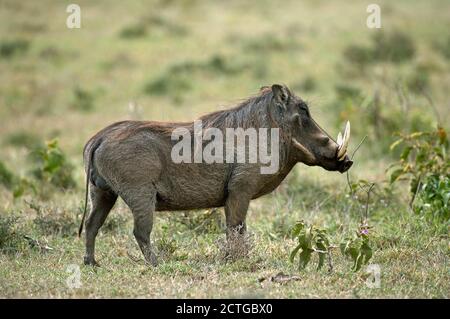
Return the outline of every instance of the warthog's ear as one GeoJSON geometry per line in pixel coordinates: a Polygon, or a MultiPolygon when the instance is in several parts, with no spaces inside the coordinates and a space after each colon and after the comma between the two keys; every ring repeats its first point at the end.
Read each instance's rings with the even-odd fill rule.
{"type": "Polygon", "coordinates": [[[283,86],[278,84],[274,84],[273,86],[272,84],[272,89],[274,100],[277,106],[284,110],[286,110],[286,104],[288,100],[289,96],[289,93],[287,89],[283,86]]]}

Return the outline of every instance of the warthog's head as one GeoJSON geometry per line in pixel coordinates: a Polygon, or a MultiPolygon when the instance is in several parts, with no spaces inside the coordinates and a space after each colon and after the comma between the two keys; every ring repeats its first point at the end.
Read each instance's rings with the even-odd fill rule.
{"type": "Polygon", "coordinates": [[[280,85],[275,84],[272,86],[273,98],[273,103],[280,109],[282,116],[285,120],[290,122],[292,134],[290,142],[295,156],[297,160],[311,166],[317,165],[331,171],[338,171],[342,173],[346,171],[351,167],[353,163],[347,155],[347,149],[350,136],[350,124],[348,121],[343,136],[340,132],[336,141],[332,138],[315,122],[310,113],[307,104],[290,92],[288,88],[280,85]]]}

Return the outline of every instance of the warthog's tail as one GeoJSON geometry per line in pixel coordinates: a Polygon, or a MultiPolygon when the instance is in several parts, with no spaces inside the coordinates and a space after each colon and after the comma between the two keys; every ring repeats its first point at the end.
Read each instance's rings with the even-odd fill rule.
{"type": "Polygon", "coordinates": [[[98,139],[94,144],[89,151],[88,157],[87,168],[85,190],[85,201],[84,210],[78,233],[78,237],[81,237],[81,235],[83,228],[85,220],[85,218],[87,210],[88,202],[89,186],[91,169],[93,157],[95,151],[101,143],[101,139],[98,139]]]}

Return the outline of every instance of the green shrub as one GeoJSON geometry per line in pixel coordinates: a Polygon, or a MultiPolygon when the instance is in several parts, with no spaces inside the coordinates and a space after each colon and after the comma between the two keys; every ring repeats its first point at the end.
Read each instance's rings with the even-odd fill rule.
{"type": "Polygon", "coordinates": [[[371,258],[373,254],[369,237],[369,227],[366,225],[361,225],[358,231],[355,236],[346,238],[340,243],[340,248],[342,255],[346,256],[351,258],[353,262],[352,270],[356,271],[360,270],[363,264],[367,264],[371,258]]]}
{"type": "Polygon", "coordinates": [[[393,183],[399,180],[409,180],[411,196],[411,205],[415,211],[419,213],[432,214],[432,216],[439,216],[445,219],[449,219],[448,201],[450,197],[449,187],[450,169],[450,160],[448,157],[448,140],[446,131],[440,126],[437,130],[429,132],[417,132],[406,135],[400,135],[400,138],[391,145],[391,151],[402,145],[400,160],[390,165],[390,181],[393,183]],[[414,201],[419,194],[417,202],[414,201]]]}
{"type": "Polygon", "coordinates": [[[376,33],[373,39],[373,51],[374,59],[379,61],[383,61],[400,62],[411,59],[415,53],[415,47],[412,38],[407,34],[399,31],[395,31],[389,34],[384,32],[376,33]]]}
{"type": "Polygon", "coordinates": [[[417,198],[414,203],[414,209],[417,213],[430,216],[434,216],[448,220],[450,219],[450,207],[449,203],[450,197],[450,174],[445,175],[428,175],[421,184],[418,193],[417,198]]]}
{"type": "Polygon", "coordinates": [[[132,39],[136,38],[145,37],[147,34],[147,27],[145,24],[141,23],[137,23],[126,27],[122,29],[120,33],[120,37],[126,39],[132,39]]]}
{"type": "Polygon", "coordinates": [[[14,186],[13,185],[15,178],[14,174],[0,161],[0,184],[3,184],[6,188],[10,189],[14,186]]]}
{"type": "Polygon", "coordinates": [[[39,147],[30,154],[30,159],[35,163],[35,167],[32,171],[32,175],[39,181],[44,181],[56,187],[64,189],[70,189],[77,186],[73,177],[73,167],[69,162],[66,156],[60,148],[57,139],[47,142],[46,147],[39,147]]]}
{"type": "Polygon", "coordinates": [[[350,45],[344,49],[343,54],[348,63],[355,64],[358,68],[362,69],[371,64],[378,62],[388,62],[399,63],[411,59],[415,54],[416,49],[415,48],[414,42],[410,36],[406,33],[397,30],[390,33],[387,33],[382,31],[375,33],[372,38],[371,45],[369,46],[350,45]]]}
{"type": "Polygon", "coordinates": [[[0,215],[0,252],[8,254],[13,254],[23,249],[25,245],[23,238],[24,234],[18,224],[18,217],[14,216],[5,216],[2,211],[0,215]]]}
{"type": "Polygon", "coordinates": [[[329,255],[330,243],[326,230],[307,224],[303,221],[299,221],[294,225],[292,232],[293,237],[298,240],[298,244],[290,254],[290,261],[293,262],[297,254],[299,255],[299,269],[304,269],[310,261],[313,252],[318,253],[318,270],[322,267],[325,261],[325,257],[329,255]]]}
{"type": "Polygon", "coordinates": [[[27,40],[21,39],[16,39],[12,40],[8,40],[1,43],[0,44],[0,57],[6,58],[10,58],[16,55],[24,54],[28,51],[30,44],[31,43],[27,40]]]}

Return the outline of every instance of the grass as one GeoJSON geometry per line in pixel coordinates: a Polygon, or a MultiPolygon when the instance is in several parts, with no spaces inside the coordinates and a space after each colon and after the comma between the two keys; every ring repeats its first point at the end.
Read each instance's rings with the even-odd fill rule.
{"type": "MultiPolygon", "coordinates": [[[[364,297],[411,297],[446,298],[449,288],[448,277],[448,239],[423,221],[420,216],[414,215],[397,204],[390,204],[385,207],[374,202],[370,218],[374,227],[376,248],[372,263],[381,266],[381,288],[368,288],[365,282],[369,276],[363,271],[351,272],[351,261],[342,257],[336,249],[332,254],[333,271],[329,274],[326,267],[320,271],[315,270],[316,260],[303,271],[297,271],[297,263],[291,264],[287,258],[291,249],[295,246],[295,240],[273,232],[278,227],[274,221],[277,214],[292,214],[292,220],[302,217],[312,220],[331,229],[342,229],[338,233],[350,233],[357,225],[358,216],[346,216],[340,207],[332,209],[334,199],[314,217],[314,210],[298,208],[282,212],[274,203],[274,197],[288,201],[285,195],[279,193],[252,204],[249,221],[252,245],[249,256],[233,261],[223,257],[224,234],[213,232],[198,233],[176,221],[171,213],[158,213],[154,232],[160,263],[156,268],[149,267],[144,262],[132,235],[131,215],[121,202],[110,218],[121,218],[127,222],[116,229],[102,231],[98,237],[97,255],[102,267],[96,268],[81,266],[81,287],[77,289],[67,288],[66,281],[70,274],[65,271],[70,264],[80,265],[80,259],[83,254],[83,242],[74,237],[77,225],[69,220],[61,220],[58,214],[47,212],[47,225],[54,224],[72,228],[68,236],[63,236],[57,231],[48,233],[50,228],[42,228],[42,216],[35,217],[33,221],[19,223],[21,232],[44,241],[54,250],[46,252],[28,246],[13,254],[1,254],[2,297],[89,297],[196,297],[281,297],[290,298],[313,297],[340,297],[345,298],[364,297]],[[273,276],[280,272],[299,276],[300,280],[281,284],[261,279],[273,276]]],[[[316,205],[316,199],[301,198],[293,201],[293,207],[301,207],[300,200],[307,207],[316,205]]],[[[322,201],[329,196],[325,193],[320,195],[322,201]]],[[[334,235],[332,240],[339,241],[339,235],[334,235]]],[[[298,191],[286,196],[296,196],[298,191]]],[[[334,185],[327,185],[330,192],[334,185]]],[[[202,213],[191,212],[194,216],[202,213]]]]}
{"type": "Polygon", "coordinates": [[[448,0],[382,2],[382,31],[365,28],[366,4],[356,1],[334,3],[311,1],[286,1],[280,11],[277,2],[267,1],[258,6],[242,1],[214,2],[184,1],[180,3],[129,1],[126,7],[121,3],[79,1],[82,13],[82,29],[65,28],[65,4],[49,1],[17,3],[7,0],[0,11],[0,207],[0,297],[171,297],[378,298],[448,298],[450,292],[448,221],[430,220],[410,211],[408,187],[386,188],[386,169],[398,154],[388,152],[393,132],[430,128],[436,124],[436,112],[448,133],[450,120],[448,109],[449,49],[448,0]],[[334,245],[357,229],[365,203],[365,193],[349,198],[345,176],[299,164],[275,192],[251,203],[248,220],[249,256],[233,260],[225,258],[225,236],[223,210],[157,213],[152,238],[160,259],[160,265],[154,269],[145,265],[132,233],[132,214],[120,200],[98,235],[96,254],[102,268],[83,267],[84,242],[76,237],[84,196],[83,145],[95,132],[112,122],[134,117],[129,108],[130,101],[139,106],[139,118],[154,120],[191,120],[205,113],[229,106],[273,83],[285,83],[310,104],[313,117],[334,137],[347,118],[352,122],[352,151],[364,135],[369,136],[357,154],[350,175],[352,181],[364,179],[377,184],[369,206],[369,222],[373,229],[374,254],[371,263],[380,265],[381,288],[370,288],[365,284],[369,276],[365,271],[352,272],[352,261],[344,258],[337,249],[332,250],[333,271],[315,269],[316,259],[303,271],[289,261],[289,254],[296,244],[290,233],[291,227],[301,219],[328,230],[334,245]],[[71,180],[69,188],[53,187],[34,179],[34,193],[21,186],[24,196],[14,199],[12,185],[20,180],[25,185],[30,173],[39,163],[31,161],[33,150],[58,137],[59,149],[56,155],[69,165],[59,173],[71,180]],[[81,267],[81,288],[69,288],[66,282],[71,275],[72,264],[81,267]],[[269,279],[281,272],[301,278],[280,284],[269,279]]]}

